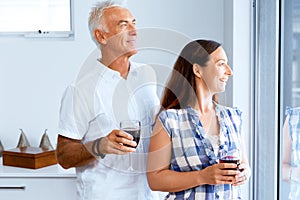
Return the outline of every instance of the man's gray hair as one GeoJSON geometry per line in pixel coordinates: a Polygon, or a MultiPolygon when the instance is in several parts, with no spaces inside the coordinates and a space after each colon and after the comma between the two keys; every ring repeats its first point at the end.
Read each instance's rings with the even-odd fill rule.
{"type": "Polygon", "coordinates": [[[106,9],[112,7],[121,7],[126,8],[126,0],[105,0],[107,1],[103,1],[96,3],[96,4],[91,10],[88,23],[90,34],[92,39],[98,47],[100,45],[94,35],[94,30],[97,29],[104,30],[102,31],[108,32],[106,25],[102,18],[103,12],[106,9]]]}

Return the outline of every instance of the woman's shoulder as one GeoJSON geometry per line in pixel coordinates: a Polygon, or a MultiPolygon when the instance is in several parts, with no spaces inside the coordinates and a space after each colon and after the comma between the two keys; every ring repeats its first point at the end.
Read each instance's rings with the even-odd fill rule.
{"type": "Polygon", "coordinates": [[[159,115],[161,116],[165,116],[167,118],[178,118],[180,116],[185,115],[187,114],[187,110],[185,109],[168,109],[161,111],[159,115]]]}
{"type": "Polygon", "coordinates": [[[173,109],[166,109],[161,112],[169,113],[173,113],[179,115],[184,114],[188,112],[187,109],[175,109],[171,108],[173,109]]]}
{"type": "Polygon", "coordinates": [[[293,107],[287,106],[286,109],[286,115],[299,115],[300,113],[300,107],[293,107]]]}
{"type": "Polygon", "coordinates": [[[224,111],[230,114],[236,114],[240,116],[241,116],[242,112],[238,107],[231,107],[219,104],[217,104],[217,108],[222,111],[224,111]]]}

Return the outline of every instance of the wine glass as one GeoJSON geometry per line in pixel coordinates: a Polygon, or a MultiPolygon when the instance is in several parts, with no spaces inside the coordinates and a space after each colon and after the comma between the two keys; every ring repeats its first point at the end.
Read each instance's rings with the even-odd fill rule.
{"type": "MultiPolygon", "coordinates": [[[[225,170],[234,170],[239,171],[239,164],[240,166],[241,158],[241,153],[239,149],[233,149],[226,152],[221,153],[219,161],[219,163],[232,163],[236,164],[236,168],[225,168],[225,170]]],[[[231,195],[230,199],[235,199],[237,198],[233,198],[233,193],[231,193],[231,195]]],[[[235,187],[231,185],[230,183],[230,187],[235,187]]],[[[240,170],[240,171],[244,171],[242,170],[240,170]]]]}
{"type": "MultiPolygon", "coordinates": [[[[239,170],[238,167],[240,163],[241,158],[241,154],[239,149],[233,149],[226,152],[223,152],[221,155],[220,160],[219,158],[219,163],[233,163],[237,165],[237,166],[235,170],[239,170]]],[[[232,169],[231,167],[230,169],[232,169]]]]}
{"type": "MultiPolygon", "coordinates": [[[[141,124],[142,123],[138,120],[125,120],[120,122],[120,129],[125,132],[132,135],[133,137],[133,141],[134,141],[138,144],[140,140],[141,124]]],[[[129,153],[129,170],[133,171],[131,160],[131,153],[129,153]]],[[[131,146],[124,144],[124,146],[133,147],[131,146]]]]}

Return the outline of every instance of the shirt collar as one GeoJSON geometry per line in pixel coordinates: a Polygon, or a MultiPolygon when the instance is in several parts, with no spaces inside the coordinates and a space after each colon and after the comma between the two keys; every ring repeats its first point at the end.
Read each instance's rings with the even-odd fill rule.
{"type": "MultiPolygon", "coordinates": [[[[110,68],[106,66],[99,61],[99,58],[98,60],[98,65],[101,71],[102,71],[101,75],[102,73],[103,78],[107,80],[116,79],[118,80],[123,79],[118,71],[114,70],[113,70],[110,68]]],[[[133,62],[130,62],[130,67],[129,71],[128,76],[137,76],[137,72],[136,67],[133,62]]]]}
{"type": "MultiPolygon", "coordinates": [[[[189,105],[185,107],[187,108],[186,109],[189,111],[187,112],[193,116],[197,116],[198,119],[198,114],[196,110],[189,105]]],[[[219,104],[217,102],[213,101],[213,102],[215,106],[215,111],[217,116],[219,117],[219,111],[220,113],[219,104]]]]}

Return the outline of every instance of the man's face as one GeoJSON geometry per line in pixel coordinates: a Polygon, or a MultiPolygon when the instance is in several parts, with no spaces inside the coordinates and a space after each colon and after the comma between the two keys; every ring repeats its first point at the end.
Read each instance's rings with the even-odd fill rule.
{"type": "Polygon", "coordinates": [[[113,52],[116,57],[124,56],[130,56],[137,53],[136,44],[137,36],[137,32],[135,26],[136,20],[128,10],[124,8],[118,7],[111,7],[104,10],[103,17],[104,22],[106,31],[105,34],[106,40],[106,44],[101,45],[113,52]]]}

